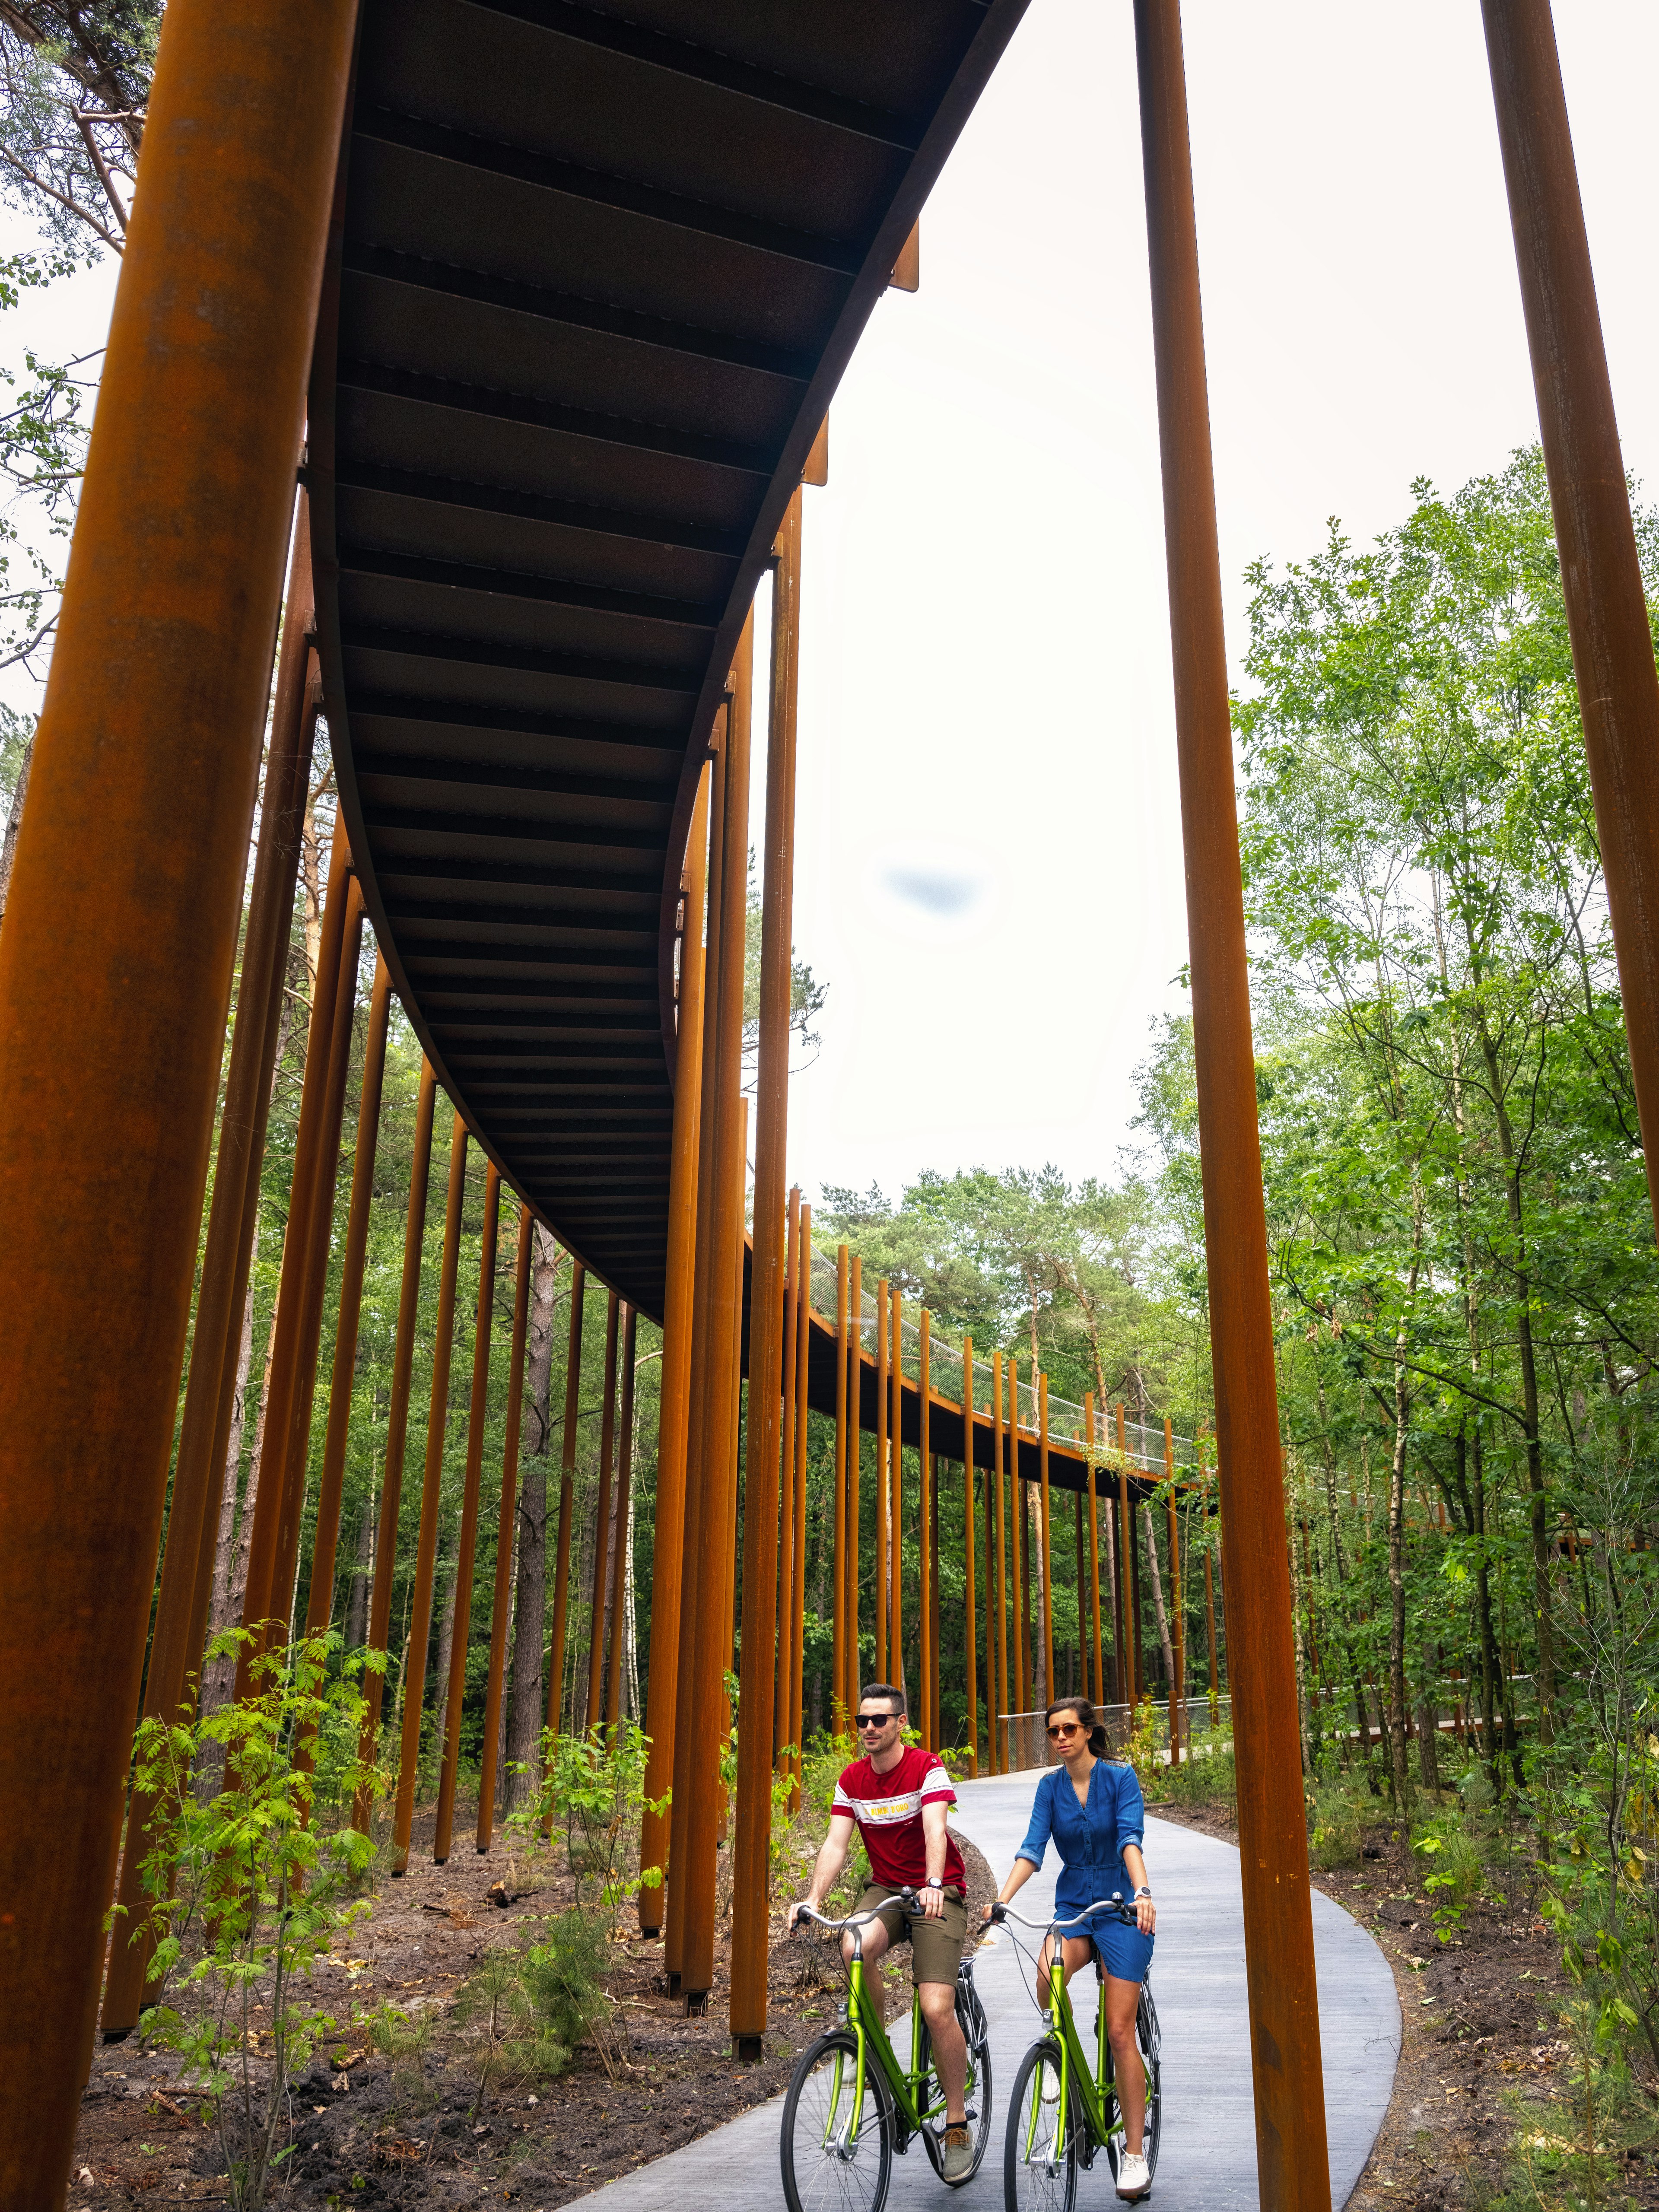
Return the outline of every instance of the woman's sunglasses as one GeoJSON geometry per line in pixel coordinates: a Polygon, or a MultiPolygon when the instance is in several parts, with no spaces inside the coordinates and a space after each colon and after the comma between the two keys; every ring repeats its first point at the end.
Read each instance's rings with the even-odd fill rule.
{"type": "Polygon", "coordinates": [[[1074,1722],[1068,1723],[1055,1723],[1048,1726],[1047,1734],[1050,1739],[1058,1740],[1081,1733],[1081,1724],[1074,1722]]]}

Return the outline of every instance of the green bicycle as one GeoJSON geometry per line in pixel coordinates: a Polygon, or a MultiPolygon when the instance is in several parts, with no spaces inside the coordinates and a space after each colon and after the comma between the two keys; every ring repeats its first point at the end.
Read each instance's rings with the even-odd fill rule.
{"type": "MultiPolygon", "coordinates": [[[[1125,2145],[1102,1986],[1092,2067],[1078,2029],[1066,1984],[1060,1937],[1097,1911],[1115,1909],[1116,1917],[1133,1925],[1134,1917],[1116,1893],[1068,1921],[1047,1923],[1026,1918],[1002,1903],[992,1907],[992,1920],[1012,1919],[1037,1933],[1047,1926],[1051,1952],[1047,2007],[1042,2011],[1044,2033],[1027,2052],[1018,2072],[1009,2107],[1005,2158],[1006,2212],[1073,2212],[1079,2166],[1086,2171],[1103,2148],[1115,2180],[1125,2145]]],[[[1161,2120],[1160,2030],[1150,1986],[1143,1983],[1137,2008],[1136,2039],[1147,2083],[1143,2150],[1151,2176],[1156,2172],[1161,2120]]]]}
{"type": "MultiPolygon", "coordinates": [[[[848,1992],[836,2027],[807,2048],[797,2063],[783,2106],[781,2152],[784,2192],[790,2212],[880,2212],[888,2194],[894,2150],[902,2154],[919,2136],[936,2172],[942,2173],[945,2101],[932,2063],[931,2043],[918,1992],[913,1990],[910,2066],[900,2063],[865,1980],[861,1930],[878,1916],[873,1911],[835,1921],[805,1908],[801,1914],[832,1933],[854,1931],[848,1992]]],[[[967,2100],[974,2160],[961,2186],[979,2171],[991,2128],[992,2087],[988,2021],[974,1984],[972,1962],[963,1960],[956,1984],[956,2014],[968,2046],[967,2100]]],[[[921,1905],[914,1892],[902,1892],[893,1900],[917,1911],[921,1905]]]]}

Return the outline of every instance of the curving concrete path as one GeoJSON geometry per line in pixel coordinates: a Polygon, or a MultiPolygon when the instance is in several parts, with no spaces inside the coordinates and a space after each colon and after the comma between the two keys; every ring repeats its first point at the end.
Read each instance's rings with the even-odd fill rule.
{"type": "MultiPolygon", "coordinates": [[[[1152,1979],[1163,2028],[1164,2130],[1154,2198],[1195,2212],[1255,2212],[1258,2199],[1246,2004],[1240,1867],[1236,1848],[1153,1818],[1146,1836],[1149,1874],[1158,1897],[1161,1924],[1152,1979]]],[[[1372,1939],[1337,1905],[1316,1891],[1313,1899],[1334,2208],[1344,2206],[1363,2168],[1390,2098],[1401,2027],[1392,1972],[1372,1939]]],[[[716,2204],[727,2212],[774,2212],[782,2201],[778,2161],[781,2099],[773,2099],[678,2151],[583,2198],[611,2212],[684,2212],[688,2205],[716,2204]]],[[[988,2211],[1002,2202],[1002,2116],[1015,2069],[1037,2026],[1027,1985],[1031,1975],[1004,1929],[981,1947],[975,1974],[990,2023],[997,2120],[981,2173],[954,2201],[988,2211]]],[[[959,1823],[1001,1880],[1025,1831],[1036,1774],[958,1784],[959,1823]]],[[[897,2212],[939,2211],[941,2192],[920,2146],[895,2163],[889,2204],[897,2212]]],[[[1105,2161],[1079,2179],[1079,2205],[1115,2206],[1105,2161]]],[[[1054,1860],[1022,1893],[1021,1905],[1034,1917],[1053,1903],[1054,1860]]]]}

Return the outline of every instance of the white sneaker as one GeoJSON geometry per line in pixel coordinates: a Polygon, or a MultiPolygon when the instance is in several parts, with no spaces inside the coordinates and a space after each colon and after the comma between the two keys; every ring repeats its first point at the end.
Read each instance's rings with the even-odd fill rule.
{"type": "Polygon", "coordinates": [[[1126,2201],[1137,2201],[1147,2192],[1151,2185],[1151,2174],[1145,2155],[1126,2153],[1121,2155],[1116,2179],[1116,2195],[1126,2201]]]}

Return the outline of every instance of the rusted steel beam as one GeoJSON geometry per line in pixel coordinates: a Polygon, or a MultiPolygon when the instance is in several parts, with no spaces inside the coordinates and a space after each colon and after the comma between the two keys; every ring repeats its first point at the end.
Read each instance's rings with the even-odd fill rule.
{"type": "Polygon", "coordinates": [[[973,1357],[971,1335],[963,1340],[962,1409],[963,1429],[965,1609],[965,1674],[968,1743],[970,1779],[979,1774],[975,1566],[976,1562],[974,1503],[974,1452],[973,1357]]]}
{"type": "Polygon", "coordinates": [[[758,2058],[767,2016],[768,1905],[775,1680],[782,1673],[784,1729],[790,1723],[788,1677],[793,1641],[788,1613],[778,1611],[780,1568],[790,1580],[784,1605],[793,1600],[793,1405],[784,1423],[781,1395],[785,1361],[794,1367],[796,1316],[786,1290],[786,1261],[799,1266],[799,1194],[786,1200],[795,806],[801,492],[795,491],[775,544],[768,753],[764,817],[756,1117],[753,1256],[750,1272],[748,1407],[744,1523],[744,1596],[732,1949],[731,2032],[738,2057],[758,2058]]]}
{"type": "MultiPolygon", "coordinates": [[[[336,1008],[348,909],[350,862],[343,814],[337,817],[330,859],[290,1185],[289,1219],[284,1241],[265,1401],[262,1452],[248,1546],[242,1627],[254,1631],[288,1608],[279,1572],[286,1522],[286,1494],[295,1400],[302,1385],[310,1245],[319,1206],[318,1187],[325,1174],[325,1127],[336,1008]]],[[[237,1696],[246,1697],[252,1647],[245,1646],[237,1668],[237,1696]]]]}
{"type": "Polygon", "coordinates": [[[889,1364],[890,1411],[889,1414],[890,1488],[888,1518],[890,1548],[889,1602],[890,1609],[889,1658],[895,1677],[902,1686],[905,1682],[902,1591],[902,1297],[896,1290],[889,1290],[890,1347],[889,1364]]]}
{"type": "Polygon", "coordinates": [[[799,1812],[801,1796],[804,1735],[804,1650],[805,1596],[806,1484],[809,1431],[809,1403],[806,1386],[811,1314],[811,1205],[803,1202],[800,1215],[801,1285],[797,1301],[796,1371],[799,1379],[792,1437],[786,1434],[786,1449],[793,1449],[794,1603],[786,1619],[791,1639],[790,1681],[792,1709],[790,1729],[792,1787],[788,1808],[792,1818],[799,1812]]]}
{"type": "Polygon", "coordinates": [[[331,1617],[344,1468],[360,1324],[362,1286],[372,1201],[390,1006],[390,979],[384,957],[377,954],[366,1040],[347,1231],[343,1253],[330,1396],[306,1623],[307,1636],[325,1632],[331,1617]]]}
{"type": "MultiPolygon", "coordinates": [[[[1252,1632],[1241,1644],[1232,1674],[1259,2177],[1263,2207],[1327,2212],[1330,2201],[1279,1437],[1234,772],[1179,0],[1134,0],[1191,966],[1210,1311],[1229,1585],[1252,1632]]],[[[1654,683],[1645,612],[1638,609],[1642,652],[1654,683]]],[[[1659,718],[1644,739],[1651,756],[1659,718]]]]}
{"type": "Polygon", "coordinates": [[[831,1732],[839,1733],[847,1724],[848,1626],[848,1587],[847,1564],[848,1480],[848,1252],[844,1243],[837,1247],[836,1273],[835,1442],[832,1560],[833,1590],[832,1605],[831,1732]]]}
{"type": "MultiPolygon", "coordinates": [[[[377,1531],[374,1579],[372,1587],[368,1641],[370,1652],[387,1652],[404,1460],[436,1093],[435,1077],[430,1064],[423,1056],[419,1079],[403,1264],[388,1408],[386,1446],[377,1531]]],[[[363,1686],[367,1708],[360,1746],[360,1759],[368,1766],[375,1755],[384,1699],[385,1670],[368,1671],[363,1686]]],[[[374,1801],[365,1786],[355,1801],[354,1826],[367,1833],[374,1801]]]]}
{"type": "Polygon", "coordinates": [[[603,1712],[607,1577],[611,1530],[611,1482],[613,1474],[620,1305],[614,1290],[608,1294],[601,1411],[600,1459],[596,1510],[590,1619],[590,1640],[586,1725],[590,1731],[599,1723],[603,1712]]]}
{"type": "Polygon", "coordinates": [[[319,1156],[311,1195],[312,1218],[302,1279],[301,1330],[283,1469],[283,1504],[271,1591],[271,1611],[289,1634],[295,1605],[315,1391],[337,1183],[364,915],[362,889],[354,874],[349,884],[322,1105],[319,1156]]]}
{"type": "Polygon", "coordinates": [[[876,1449],[876,1554],[874,1566],[875,1679],[887,1680],[890,1673],[888,1646],[890,1618],[888,1588],[891,1487],[889,1463],[889,1422],[890,1389],[889,1369],[890,1340],[888,1283],[878,1278],[876,1304],[877,1439],[876,1449]]]}
{"type": "Polygon", "coordinates": [[[497,1522],[497,1548],[492,1610],[491,1638],[480,1776],[477,1848],[478,1854],[488,1853],[492,1842],[498,1772],[503,1680],[511,1604],[524,1377],[533,1244],[533,1222],[529,1205],[521,1205],[519,1222],[513,1328],[501,1494],[497,1522]]]}
{"type": "Polygon", "coordinates": [[[0,1891],[30,1905],[0,1925],[0,1969],[17,2033],[0,2082],[0,2203],[60,2207],[96,2017],[103,1917],[111,1897],[185,1341],[302,416],[356,8],[345,0],[289,11],[255,0],[180,0],[166,13],[57,637],[0,940],[0,1253],[33,1256],[27,1296],[10,1301],[0,1409],[0,1804],[28,1807],[0,1845],[0,1891]],[[47,1255],[100,1253],[95,1285],[78,1266],[48,1264],[47,1255]]]}
{"type": "Polygon", "coordinates": [[[793,1741],[789,1732],[791,1711],[788,1682],[790,1649],[782,1628],[790,1621],[793,1594],[793,1536],[794,1423],[799,1292],[800,1191],[793,1185],[788,1194],[787,1214],[787,1260],[782,1297],[782,1414],[781,1426],[783,1474],[776,1595],[779,1629],[773,1734],[774,1765],[780,1771],[786,1771],[785,1751],[793,1741]]]}
{"type": "MultiPolygon", "coordinates": [[[[574,1510],[574,1486],[577,1426],[580,1415],[580,1393],[586,1270],[580,1261],[573,1261],[562,1440],[560,1510],[556,1557],[552,1630],[548,1666],[546,1728],[557,1733],[562,1727],[570,1565],[574,1510]]],[[[550,1833],[551,1812],[544,1822],[544,1833],[550,1833]]]]}
{"type": "Polygon", "coordinates": [[[1116,1440],[1119,1455],[1120,1552],[1123,1630],[1120,1654],[1120,1675],[1122,1685],[1121,1699],[1129,1708],[1132,1726],[1139,1694],[1139,1643],[1133,1574],[1133,1522],[1128,1488],[1125,1413],[1121,1401],[1115,1407],[1116,1440]]]}
{"type": "MultiPolygon", "coordinates": [[[[228,1435],[216,1436],[222,1401],[228,1414],[250,1265],[302,816],[315,720],[307,704],[307,630],[313,618],[307,504],[302,493],[297,505],[283,640],[273,697],[272,731],[211,1200],[143,1707],[144,1718],[176,1715],[202,1658],[228,1435]]],[[[137,2024],[154,1945],[135,1925],[143,1906],[143,1865],[151,1849],[150,1806],[136,1796],[130,1808],[102,2012],[103,2038],[118,2041],[137,2024]]]]}
{"type": "Polygon", "coordinates": [[[624,1304],[621,1356],[621,1395],[610,1614],[611,1626],[605,1716],[613,1736],[621,1717],[621,1682],[627,1627],[628,1577],[634,1407],[635,1376],[636,1310],[632,1304],[624,1304]]]}
{"type": "Polygon", "coordinates": [[[687,1423],[687,1468],[680,1583],[682,1593],[676,1675],[673,1774],[664,1926],[665,1970],[670,1996],[680,1994],[685,1902],[689,1887],[688,1848],[696,1662],[697,1609],[685,1600],[698,1586],[706,1462],[713,1285],[714,1225],[719,1115],[714,1073],[718,1053],[720,967],[718,929],[724,837],[725,762],[731,709],[730,696],[718,715],[709,780],[709,825],[708,858],[708,949],[705,961],[698,1155],[698,1209],[696,1231],[687,1423]]]}
{"type": "MultiPolygon", "coordinates": [[[[710,772],[706,765],[700,776],[682,876],[683,900],[665,1296],[660,1387],[651,1613],[651,1659],[647,1691],[646,1728],[651,1740],[643,1786],[647,1808],[641,1814],[641,1866],[665,1868],[670,1832],[667,1818],[647,1809],[672,1787],[677,1717],[676,1678],[682,1601],[694,1285],[698,1201],[699,1133],[703,1041],[704,931],[710,772]]],[[[642,1933],[655,1937],[662,1929],[665,1887],[641,1884],[636,1907],[642,1933]]]]}
{"type": "Polygon", "coordinates": [[[1055,1695],[1052,1595],[1053,1555],[1048,1453],[1048,1392],[1046,1372],[1037,1375],[1039,1437],[1040,1527],[1042,1559],[1042,1630],[1043,1650],[1044,1703],[1052,1703],[1055,1695]]]}
{"type": "Polygon", "coordinates": [[[495,1283],[499,1228],[500,1188],[498,1171],[492,1161],[487,1170],[465,1451],[462,1508],[454,1576],[449,1672],[445,1700],[445,1721],[434,1845],[434,1863],[445,1864],[451,1852],[474,1580],[484,1434],[488,1421],[489,1377],[492,1350],[495,1283]]]}
{"type": "MultiPolygon", "coordinates": [[[[1644,1152],[1650,1160],[1659,1151],[1659,685],[1549,0],[1482,0],[1482,14],[1562,580],[1644,1152]]],[[[1649,1175],[1650,1200],[1659,1223],[1659,1177],[1649,1175]]]]}
{"type": "Polygon", "coordinates": [[[704,2013],[714,1974],[716,1847],[721,1803],[718,1747],[721,1726],[729,1726],[723,1679],[731,1662],[737,1423],[737,1365],[741,1353],[742,1245],[745,1207],[746,1103],[740,1095],[743,968],[744,956],[753,644],[752,614],[742,634],[734,663],[725,745],[719,902],[714,936],[720,973],[714,1047],[704,1065],[716,1115],[712,1175],[707,1375],[702,1409],[702,1502],[695,1585],[706,1597],[696,1608],[688,1817],[684,1844],[684,1915],[680,1972],[689,2012],[704,2013]]]}
{"type": "Polygon", "coordinates": [[[999,1717],[1010,1711],[1010,1679],[1008,1639],[1008,1565],[1004,1487],[1006,1443],[1004,1423],[1004,1359],[1000,1349],[994,1352],[993,1368],[996,1566],[996,1712],[992,1716],[994,1733],[1000,1723],[1003,1731],[998,1741],[996,1771],[1008,1771],[1012,1765],[1012,1742],[1007,1723],[999,1723],[999,1717]]]}
{"type": "Polygon", "coordinates": [[[934,1566],[933,1541],[933,1471],[931,1462],[929,1406],[930,1378],[930,1314],[925,1307],[920,1312],[919,1454],[920,1486],[919,1665],[922,1739],[927,1747],[937,1749],[933,1707],[937,1668],[937,1629],[932,1601],[934,1566]]]}
{"type": "Polygon", "coordinates": [[[862,1256],[854,1253],[850,1260],[848,1304],[852,1336],[848,1350],[848,1516],[846,1562],[847,1668],[842,1686],[848,1716],[856,1711],[863,1675],[860,1628],[862,1480],[862,1256]]]}
{"type": "Polygon", "coordinates": [[[434,1346],[431,1394],[425,1445],[422,1507],[410,1621],[402,1671],[402,1730],[392,1848],[392,1872],[400,1876],[407,1869],[420,1749],[428,1640],[430,1637],[447,1422],[467,1142],[467,1127],[458,1111],[453,1117],[445,1226],[434,1346]]]}
{"type": "Polygon", "coordinates": [[[1164,1417],[1164,1451],[1168,1540],[1170,1555],[1170,1603],[1172,1636],[1173,1679],[1170,1686],[1170,1747],[1172,1765],[1181,1764],[1181,1738],[1184,1716],[1184,1610],[1182,1601],[1179,1534],[1174,1484],[1175,1469],[1172,1427],[1170,1417],[1164,1417]]]}
{"type": "Polygon", "coordinates": [[[1096,1445],[1096,1413],[1093,1393],[1086,1393],[1084,1399],[1085,1425],[1088,1456],[1088,1547],[1092,1627],[1093,1694],[1096,1702],[1107,1703],[1103,1644],[1097,1500],[1097,1470],[1093,1462],[1096,1445]]]}

